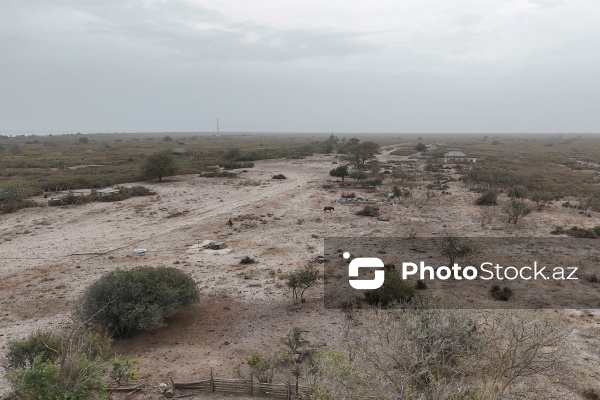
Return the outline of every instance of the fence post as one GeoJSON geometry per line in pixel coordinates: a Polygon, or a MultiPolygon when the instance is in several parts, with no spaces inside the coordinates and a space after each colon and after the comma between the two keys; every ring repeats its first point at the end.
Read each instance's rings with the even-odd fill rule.
{"type": "Polygon", "coordinates": [[[287,387],[287,400],[290,400],[291,398],[291,382],[290,375],[288,372],[287,387]]]}
{"type": "Polygon", "coordinates": [[[250,395],[252,398],[253,394],[253,374],[251,371],[250,378],[250,395]]]}
{"type": "Polygon", "coordinates": [[[214,392],[215,392],[214,378],[213,375],[213,369],[211,366],[210,375],[210,381],[211,391],[214,392]]]}

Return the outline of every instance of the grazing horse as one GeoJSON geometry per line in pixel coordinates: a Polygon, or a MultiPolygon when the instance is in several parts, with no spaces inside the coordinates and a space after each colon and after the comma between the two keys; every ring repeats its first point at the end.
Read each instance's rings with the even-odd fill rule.
{"type": "Polygon", "coordinates": [[[330,206],[326,206],[325,208],[324,206],[324,212],[330,212],[334,211],[334,207],[330,206]]]}

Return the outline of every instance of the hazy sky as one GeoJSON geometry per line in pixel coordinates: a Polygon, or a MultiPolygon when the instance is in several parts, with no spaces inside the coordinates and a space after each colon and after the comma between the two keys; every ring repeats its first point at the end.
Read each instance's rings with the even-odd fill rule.
{"type": "Polygon", "coordinates": [[[12,134],[76,132],[215,131],[218,117],[222,131],[383,132],[600,132],[600,0],[373,0],[367,1],[317,0],[0,0],[0,132],[12,134]]]}

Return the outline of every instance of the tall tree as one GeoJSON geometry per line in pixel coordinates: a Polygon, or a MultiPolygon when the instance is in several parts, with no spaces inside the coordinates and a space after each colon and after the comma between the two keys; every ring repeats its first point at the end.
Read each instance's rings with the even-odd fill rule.
{"type": "Polygon", "coordinates": [[[341,165],[329,171],[330,176],[335,177],[341,177],[343,182],[345,177],[349,175],[348,165],[341,165]]]}
{"type": "Polygon", "coordinates": [[[164,152],[155,153],[148,157],[143,167],[143,172],[146,176],[151,177],[157,177],[160,182],[164,176],[169,176],[173,175],[177,172],[177,167],[176,162],[173,156],[169,154],[164,152]]]}
{"type": "Polygon", "coordinates": [[[379,154],[380,146],[376,143],[372,141],[366,141],[364,142],[360,142],[350,146],[348,152],[348,159],[357,169],[364,170],[367,163],[371,161],[376,159],[376,155],[379,154]]]}

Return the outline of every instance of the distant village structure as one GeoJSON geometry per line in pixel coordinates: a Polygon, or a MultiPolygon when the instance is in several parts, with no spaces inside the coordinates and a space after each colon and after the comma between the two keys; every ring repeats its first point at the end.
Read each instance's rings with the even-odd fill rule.
{"type": "Polygon", "coordinates": [[[468,156],[460,150],[452,150],[446,153],[445,153],[443,158],[439,158],[438,161],[444,163],[475,163],[477,160],[477,158],[468,156]]]}

